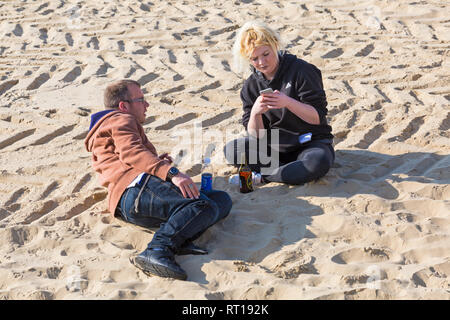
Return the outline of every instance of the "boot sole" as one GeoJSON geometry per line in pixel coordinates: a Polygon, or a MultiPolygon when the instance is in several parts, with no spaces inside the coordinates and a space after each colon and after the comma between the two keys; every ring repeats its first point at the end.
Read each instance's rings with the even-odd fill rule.
{"type": "Polygon", "coordinates": [[[178,250],[177,255],[207,255],[208,253],[208,251],[200,248],[196,249],[189,249],[181,248],[183,249],[179,249],[179,252],[178,250]]]}
{"type": "Polygon", "coordinates": [[[187,275],[176,272],[166,267],[157,264],[149,263],[141,263],[137,257],[132,257],[134,258],[130,258],[130,262],[148,276],[157,276],[165,278],[171,278],[179,280],[185,280],[187,279],[187,275]]]}

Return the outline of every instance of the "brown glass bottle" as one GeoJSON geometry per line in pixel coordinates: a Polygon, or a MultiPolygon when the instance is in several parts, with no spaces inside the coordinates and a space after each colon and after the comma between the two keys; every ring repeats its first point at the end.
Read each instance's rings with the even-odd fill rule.
{"type": "Polygon", "coordinates": [[[250,168],[247,164],[246,158],[244,152],[241,156],[241,165],[239,169],[239,174],[240,192],[243,193],[253,192],[252,176],[252,172],[250,168]]]}

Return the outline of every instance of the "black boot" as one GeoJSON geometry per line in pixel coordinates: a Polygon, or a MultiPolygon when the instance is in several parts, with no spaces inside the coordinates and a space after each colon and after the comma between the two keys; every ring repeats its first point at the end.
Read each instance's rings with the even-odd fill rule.
{"type": "Polygon", "coordinates": [[[178,265],[174,258],[174,254],[167,248],[154,248],[150,249],[148,248],[134,258],[133,264],[140,269],[147,275],[154,275],[162,277],[178,279],[179,280],[186,280],[187,276],[186,272],[178,265]]]}

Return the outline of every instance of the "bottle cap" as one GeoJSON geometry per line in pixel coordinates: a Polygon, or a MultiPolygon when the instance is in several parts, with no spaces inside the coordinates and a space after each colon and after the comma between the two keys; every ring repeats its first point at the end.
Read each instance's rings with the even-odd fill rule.
{"type": "Polygon", "coordinates": [[[203,164],[210,164],[211,162],[210,158],[209,157],[205,157],[203,162],[205,163],[203,164]]]}

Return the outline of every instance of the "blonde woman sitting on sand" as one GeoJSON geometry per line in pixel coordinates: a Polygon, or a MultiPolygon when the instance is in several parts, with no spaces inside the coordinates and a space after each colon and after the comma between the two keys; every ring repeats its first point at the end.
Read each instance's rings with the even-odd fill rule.
{"type": "Polygon", "coordinates": [[[245,151],[246,159],[253,171],[253,183],[281,182],[294,185],[298,185],[320,178],[328,172],[334,160],[332,128],[326,123],[327,105],[326,95],[323,88],[321,72],[317,67],[285,51],[282,51],[280,38],[274,31],[263,23],[253,21],[245,24],[238,32],[233,49],[235,65],[239,71],[250,66],[251,74],[245,81],[240,94],[243,105],[242,121],[248,135],[230,142],[224,147],[225,155],[229,163],[238,166],[241,161],[241,154],[245,151]],[[278,155],[279,165],[267,171],[261,170],[269,166],[261,159],[275,159],[274,152],[278,155]],[[276,138],[275,129],[279,137],[278,141],[272,141],[272,136],[276,138]],[[268,141],[264,144],[261,148],[261,141],[268,141]]]}

